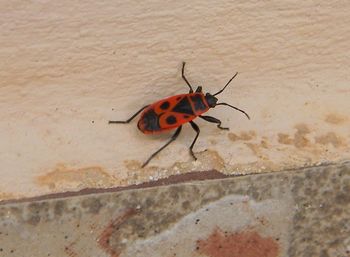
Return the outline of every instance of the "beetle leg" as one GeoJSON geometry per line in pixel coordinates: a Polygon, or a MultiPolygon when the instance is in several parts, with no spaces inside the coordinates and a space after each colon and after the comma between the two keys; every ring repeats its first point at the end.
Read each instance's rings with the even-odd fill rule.
{"type": "Polygon", "coordinates": [[[195,92],[197,93],[201,93],[202,91],[202,86],[198,86],[195,92]]]}
{"type": "Polygon", "coordinates": [[[182,71],[182,77],[185,81],[186,83],[189,87],[190,88],[189,93],[193,93],[193,89],[191,85],[187,79],[186,78],[184,72],[185,64],[187,63],[183,62],[182,71]]]}
{"type": "Polygon", "coordinates": [[[200,130],[197,124],[192,121],[190,121],[190,123],[192,127],[196,132],[197,133],[189,149],[190,151],[190,153],[194,159],[194,160],[198,160],[197,159],[193,152],[193,147],[199,135],[200,131],[200,130]]]}
{"type": "Polygon", "coordinates": [[[214,117],[210,116],[202,116],[200,115],[199,117],[207,121],[212,123],[216,123],[218,128],[224,130],[229,130],[229,128],[225,127],[221,127],[221,123],[223,123],[218,119],[214,117]]]}
{"type": "Polygon", "coordinates": [[[143,163],[142,168],[146,166],[157,154],[165,148],[178,137],[181,131],[182,127],[183,126],[179,126],[169,141],[163,146],[158,150],[151,155],[146,161],[146,162],[143,163]]]}
{"type": "Polygon", "coordinates": [[[120,123],[124,124],[128,123],[132,120],[141,112],[150,105],[147,105],[143,107],[134,114],[128,119],[125,121],[111,121],[111,120],[107,123],[112,124],[120,124],[120,123]]]}

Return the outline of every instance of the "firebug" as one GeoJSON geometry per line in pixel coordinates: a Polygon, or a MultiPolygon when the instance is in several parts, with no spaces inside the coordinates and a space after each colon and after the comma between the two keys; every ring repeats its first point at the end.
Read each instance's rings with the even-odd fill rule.
{"type": "Polygon", "coordinates": [[[189,93],[172,96],[158,101],[152,104],[144,106],[128,119],[124,121],[109,121],[109,124],[126,124],[133,120],[138,114],[142,113],[137,125],[138,129],[145,134],[151,134],[160,133],[171,130],[177,129],[168,142],[155,152],[143,163],[142,167],[144,167],[161,151],[165,148],[179,136],[183,124],[189,123],[195,131],[196,135],[192,143],[189,148],[191,156],[196,160],[197,159],[193,151],[194,144],[195,144],[200,132],[198,125],[193,120],[198,117],[206,121],[217,124],[218,129],[227,130],[230,128],[221,126],[221,121],[215,117],[203,115],[201,115],[210,109],[220,105],[228,106],[244,114],[249,119],[250,119],[249,115],[244,111],[227,103],[218,103],[216,96],[223,92],[230,83],[237,75],[237,73],[231,78],[221,90],[214,94],[207,93],[204,95],[201,85],[194,91],[191,85],[185,76],[184,72],[185,68],[185,62],[182,63],[182,77],[188,86],[189,88],[189,93]]]}

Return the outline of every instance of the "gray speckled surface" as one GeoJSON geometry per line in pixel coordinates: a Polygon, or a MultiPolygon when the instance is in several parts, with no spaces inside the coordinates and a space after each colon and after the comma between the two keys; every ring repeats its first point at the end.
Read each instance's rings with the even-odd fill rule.
{"type": "Polygon", "coordinates": [[[341,164],[306,168],[300,170],[184,183],[180,184],[122,191],[18,203],[7,203],[0,205],[0,256],[68,256],[72,257],[85,256],[109,256],[113,257],[136,256],[195,256],[228,257],[323,256],[346,257],[350,256],[350,162],[341,164]]]}

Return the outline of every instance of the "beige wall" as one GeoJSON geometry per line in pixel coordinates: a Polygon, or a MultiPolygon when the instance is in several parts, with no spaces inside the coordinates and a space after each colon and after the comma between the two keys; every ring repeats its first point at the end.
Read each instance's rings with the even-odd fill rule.
{"type": "Polygon", "coordinates": [[[349,159],[350,89],[350,1],[123,1],[18,1],[0,1],[0,160],[1,166],[0,199],[38,195],[45,193],[80,189],[86,187],[108,187],[136,183],[191,170],[206,170],[214,168],[226,173],[237,174],[275,170],[349,159]],[[251,122],[239,113],[220,107],[209,112],[231,128],[230,132],[218,131],[213,124],[200,121],[201,133],[195,149],[199,158],[197,162],[192,162],[187,149],[195,135],[190,126],[185,126],[179,139],[143,170],[139,169],[141,163],[167,140],[169,134],[162,136],[145,136],[136,129],[136,121],[128,125],[107,125],[108,119],[125,119],[143,105],[167,96],[188,91],[179,74],[182,60],[187,61],[188,77],[193,84],[203,86],[208,92],[217,92],[237,70],[240,74],[220,98],[247,111],[251,116],[251,122]]]}

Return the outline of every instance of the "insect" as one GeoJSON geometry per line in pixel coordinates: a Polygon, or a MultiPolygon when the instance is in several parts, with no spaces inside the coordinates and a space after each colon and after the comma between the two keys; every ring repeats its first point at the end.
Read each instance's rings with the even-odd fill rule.
{"type": "Polygon", "coordinates": [[[143,163],[142,168],[146,166],[154,157],[171,143],[176,140],[180,133],[184,123],[189,123],[195,131],[196,135],[189,148],[190,153],[194,160],[198,160],[197,159],[193,151],[194,146],[200,133],[200,130],[198,126],[193,120],[198,117],[206,121],[217,124],[218,129],[227,130],[230,128],[221,126],[221,121],[215,117],[203,115],[201,115],[210,109],[220,105],[228,106],[242,113],[249,119],[250,119],[249,115],[244,111],[227,103],[218,103],[216,96],[223,92],[226,88],[237,75],[237,73],[231,78],[221,90],[214,94],[207,93],[204,95],[202,91],[202,87],[199,85],[195,91],[185,76],[185,62],[182,63],[182,77],[188,86],[189,88],[189,93],[172,96],[158,101],[152,104],[144,106],[128,119],[124,121],[109,121],[109,124],[126,124],[131,122],[138,114],[142,113],[137,125],[139,130],[145,134],[151,134],[160,133],[171,130],[176,129],[175,133],[171,137],[169,141],[155,152],[143,163]]]}

